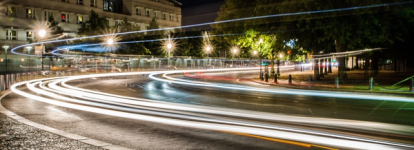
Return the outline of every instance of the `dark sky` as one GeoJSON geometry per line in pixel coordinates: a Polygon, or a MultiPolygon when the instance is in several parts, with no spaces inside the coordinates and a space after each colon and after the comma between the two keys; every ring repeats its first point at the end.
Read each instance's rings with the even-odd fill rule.
{"type": "Polygon", "coordinates": [[[185,8],[194,6],[206,4],[211,3],[225,1],[223,0],[176,0],[182,3],[183,4],[182,8],[185,8]]]}

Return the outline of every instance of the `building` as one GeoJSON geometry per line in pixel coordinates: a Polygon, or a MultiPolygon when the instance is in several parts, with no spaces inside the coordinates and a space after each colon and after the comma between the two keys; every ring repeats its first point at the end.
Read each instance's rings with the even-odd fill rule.
{"type": "Polygon", "coordinates": [[[39,25],[45,22],[49,17],[53,17],[55,21],[60,22],[59,26],[63,27],[65,36],[75,36],[80,26],[80,24],[88,20],[90,12],[92,9],[100,15],[107,18],[110,26],[115,26],[121,23],[126,18],[131,23],[140,27],[141,30],[145,30],[151,20],[155,17],[160,27],[174,27],[181,26],[181,8],[179,7],[180,3],[174,0],[13,0],[11,1],[3,1],[0,5],[0,45],[10,45],[15,46],[28,43],[31,40],[36,36],[35,32],[39,30],[39,25]]]}

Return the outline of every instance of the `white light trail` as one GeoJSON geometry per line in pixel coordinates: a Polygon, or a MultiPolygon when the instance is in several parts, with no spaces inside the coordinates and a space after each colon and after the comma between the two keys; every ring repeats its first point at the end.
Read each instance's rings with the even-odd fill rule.
{"type": "MultiPolygon", "coordinates": [[[[128,97],[105,93],[69,86],[65,82],[76,80],[90,78],[95,78],[111,76],[121,76],[151,74],[151,77],[155,79],[154,74],[164,74],[164,76],[170,80],[156,78],[157,80],[174,83],[183,82],[189,82],[190,85],[224,86],[210,83],[196,82],[172,78],[167,76],[168,74],[189,72],[187,70],[181,71],[167,71],[145,72],[103,74],[43,79],[28,81],[15,84],[11,88],[13,92],[26,97],[43,102],[59,106],[85,111],[108,115],[171,125],[202,129],[235,132],[299,141],[350,148],[361,148],[392,149],[398,146],[414,148],[414,146],[410,145],[381,141],[315,131],[264,124],[260,124],[238,119],[234,120],[217,116],[216,115],[258,120],[284,121],[300,123],[327,124],[339,125],[343,126],[352,125],[358,128],[368,128],[380,130],[391,129],[390,133],[412,132],[410,127],[389,124],[342,120],[318,118],[299,117],[267,113],[223,108],[216,108],[204,106],[197,106],[156,101],[147,99],[128,97]],[[27,84],[28,89],[43,96],[36,95],[21,91],[17,87],[27,84]],[[64,87],[58,86],[59,83],[64,87]],[[35,87],[38,85],[41,89],[35,87]]],[[[259,68],[237,68],[235,69],[192,70],[190,72],[211,72],[235,70],[250,70],[259,68]]],[[[237,86],[233,86],[230,88],[242,88],[237,86]]]]}

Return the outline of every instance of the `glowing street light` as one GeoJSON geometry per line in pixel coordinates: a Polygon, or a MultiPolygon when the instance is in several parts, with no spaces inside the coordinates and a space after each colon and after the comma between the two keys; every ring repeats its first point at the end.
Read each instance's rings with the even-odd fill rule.
{"type": "Polygon", "coordinates": [[[107,44],[109,45],[113,45],[114,44],[114,40],[111,38],[107,40],[107,44]]]}
{"type": "Polygon", "coordinates": [[[253,50],[253,55],[256,56],[257,56],[258,51],[256,49],[254,52],[253,50]]]}
{"type": "Polygon", "coordinates": [[[38,34],[41,38],[45,38],[43,37],[46,36],[46,30],[42,29],[40,30],[39,30],[38,34]]]}
{"type": "Polygon", "coordinates": [[[281,58],[284,56],[281,54],[278,56],[281,58]]]}
{"type": "Polygon", "coordinates": [[[170,54],[172,46],[172,44],[170,43],[167,44],[168,52],[168,58],[170,58],[170,54]]]}
{"type": "Polygon", "coordinates": [[[6,66],[6,73],[7,71],[7,67],[8,69],[7,64],[8,66],[7,57],[7,50],[11,47],[7,45],[5,45],[1,47],[5,50],[5,54],[6,66]]]}
{"type": "Polygon", "coordinates": [[[263,39],[261,38],[260,37],[259,44],[262,44],[263,43],[263,39]]]}

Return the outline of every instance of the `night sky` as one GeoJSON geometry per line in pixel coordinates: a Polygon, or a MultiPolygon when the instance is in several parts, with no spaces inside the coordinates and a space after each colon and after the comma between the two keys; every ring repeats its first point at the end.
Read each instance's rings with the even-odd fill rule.
{"type": "Polygon", "coordinates": [[[176,0],[182,3],[183,4],[182,8],[185,8],[194,6],[206,4],[211,3],[225,1],[223,0],[176,0]]]}

